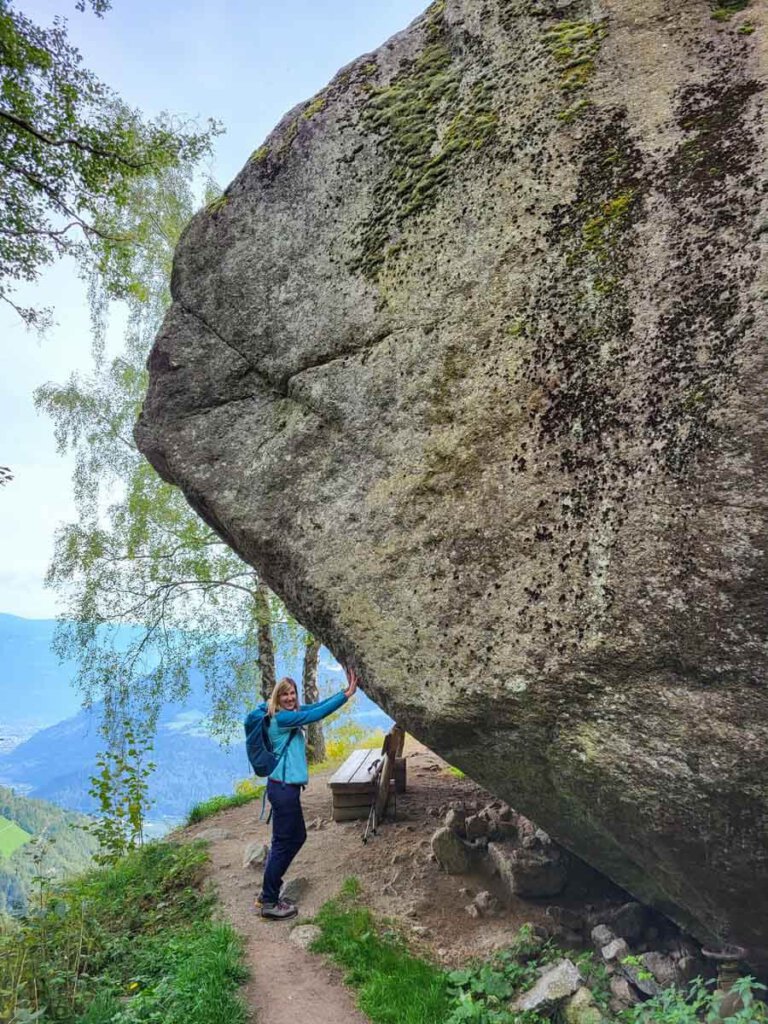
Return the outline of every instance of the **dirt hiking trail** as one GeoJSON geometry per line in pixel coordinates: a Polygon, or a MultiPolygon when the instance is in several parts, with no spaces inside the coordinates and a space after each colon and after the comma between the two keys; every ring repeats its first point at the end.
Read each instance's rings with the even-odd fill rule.
{"type": "Polygon", "coordinates": [[[408,792],[399,795],[378,835],[363,845],[364,820],[338,824],[331,821],[330,772],[314,775],[302,798],[309,838],[285,878],[298,889],[299,917],[287,922],[263,921],[253,904],[261,886],[262,868],[243,867],[243,853],[250,843],[269,843],[270,827],[259,819],[261,800],[226,811],[173,834],[178,840],[201,838],[209,843],[212,880],[217,889],[223,914],[246,940],[250,978],[242,992],[257,1024],[364,1024],[368,1019],[355,1007],[355,994],[343,984],[342,975],[322,957],[311,954],[289,938],[293,927],[309,921],[325,901],[337,895],[344,879],[353,875],[361,882],[363,900],[378,915],[393,919],[405,934],[413,951],[450,968],[510,943],[522,923],[545,921],[548,905],[582,904],[586,894],[599,900],[602,894],[567,890],[565,896],[542,901],[508,898],[494,917],[472,918],[464,909],[480,890],[494,890],[494,881],[483,875],[450,876],[440,870],[432,855],[429,840],[452,803],[484,806],[494,798],[467,778],[455,778],[444,761],[409,738],[406,748],[408,792]]]}

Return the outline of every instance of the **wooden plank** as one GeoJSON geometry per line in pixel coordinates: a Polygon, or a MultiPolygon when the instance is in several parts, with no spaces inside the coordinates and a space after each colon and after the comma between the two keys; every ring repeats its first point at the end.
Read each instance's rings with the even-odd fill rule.
{"type": "Polygon", "coordinates": [[[354,750],[344,763],[331,778],[328,783],[331,789],[341,786],[352,786],[369,785],[372,780],[373,772],[368,770],[370,766],[378,756],[378,750],[373,748],[354,750]]]}
{"type": "MultiPolygon", "coordinates": [[[[369,809],[374,798],[375,792],[374,787],[368,787],[368,790],[355,789],[351,790],[338,788],[333,791],[332,798],[332,802],[333,806],[359,806],[366,805],[369,809]]],[[[391,791],[395,791],[395,784],[394,781],[390,784],[391,791]]]]}
{"type": "Polygon", "coordinates": [[[394,782],[397,793],[402,793],[406,792],[406,759],[401,757],[395,759],[394,770],[394,782]]]}
{"type": "Polygon", "coordinates": [[[375,773],[374,765],[379,756],[379,752],[375,749],[368,749],[366,759],[361,762],[354,774],[350,777],[349,781],[351,785],[371,784],[375,773]]]}
{"type": "Polygon", "coordinates": [[[332,813],[332,817],[335,822],[341,822],[355,820],[363,820],[368,817],[370,810],[370,805],[361,808],[353,807],[344,807],[338,808],[334,807],[332,813]]]}
{"type": "Polygon", "coordinates": [[[333,795],[332,807],[363,807],[370,808],[373,798],[373,790],[368,793],[352,793],[336,791],[333,795]]]}
{"type": "Polygon", "coordinates": [[[393,737],[392,744],[392,751],[393,755],[396,760],[402,759],[406,734],[404,729],[395,724],[391,731],[393,737]]]}
{"type": "Polygon", "coordinates": [[[394,757],[390,752],[386,752],[383,756],[383,762],[382,769],[377,786],[375,802],[375,820],[376,824],[382,821],[390,798],[391,788],[393,782],[394,764],[394,757]]]}
{"type": "Polygon", "coordinates": [[[363,764],[367,759],[369,751],[365,749],[354,750],[328,782],[332,786],[349,782],[362,762],[363,764]]]}

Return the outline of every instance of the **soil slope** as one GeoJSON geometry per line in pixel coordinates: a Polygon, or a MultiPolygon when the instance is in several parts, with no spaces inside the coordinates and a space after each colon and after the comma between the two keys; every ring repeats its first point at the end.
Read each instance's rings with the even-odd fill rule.
{"type": "MultiPolygon", "coordinates": [[[[512,899],[493,918],[473,919],[464,910],[476,892],[493,888],[493,882],[483,876],[451,876],[442,872],[431,856],[430,837],[438,826],[440,810],[455,802],[486,804],[493,797],[470,780],[455,778],[440,758],[410,740],[406,749],[409,792],[397,797],[396,820],[388,820],[367,844],[361,843],[365,822],[332,823],[328,772],[313,777],[303,799],[309,837],[286,879],[303,879],[298,924],[307,921],[326,900],[336,895],[344,878],[355,875],[361,882],[365,901],[379,915],[394,919],[411,939],[411,947],[448,966],[458,966],[470,958],[510,943],[520,925],[526,921],[552,923],[546,911],[552,904],[582,909],[587,899],[594,905],[620,903],[627,896],[587,871],[574,880],[562,898],[539,901],[512,899]]],[[[250,842],[269,842],[270,826],[259,820],[260,802],[224,812],[175,834],[184,839],[204,838],[210,843],[212,879],[218,891],[224,915],[246,939],[251,978],[245,989],[245,997],[260,1024],[295,1024],[296,1020],[310,1020],[315,1024],[358,1024],[366,1019],[354,1008],[354,998],[331,967],[290,941],[290,930],[297,922],[268,922],[261,919],[252,904],[260,888],[261,869],[242,868],[243,851],[250,842]],[[276,993],[275,983],[287,971],[290,975],[290,989],[276,993]]]]}

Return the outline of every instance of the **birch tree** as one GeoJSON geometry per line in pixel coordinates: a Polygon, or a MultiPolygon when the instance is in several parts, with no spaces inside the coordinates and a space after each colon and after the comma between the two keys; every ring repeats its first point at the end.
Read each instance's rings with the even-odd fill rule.
{"type": "Polygon", "coordinates": [[[54,644],[61,657],[74,658],[79,666],[77,682],[87,702],[103,701],[108,722],[143,717],[151,728],[163,703],[187,696],[191,669],[202,671],[209,697],[212,730],[225,735],[242,707],[273,688],[275,675],[272,627],[278,624],[282,637],[299,635],[299,628],[254,573],[188,506],[180,491],[164,482],[136,449],[131,432],[146,389],[145,360],[170,299],[168,290],[174,246],[196,206],[193,186],[194,164],[165,170],[158,178],[133,183],[124,206],[98,222],[106,229],[136,240],[130,254],[114,254],[106,261],[107,278],[94,272],[90,286],[94,339],[92,372],[39,388],[35,402],[53,418],[58,449],[75,455],[74,488],[78,518],[59,530],[47,581],[60,597],[62,613],[54,644]],[[119,276],[128,316],[123,347],[115,357],[107,357],[104,335],[113,279],[119,276]]]}

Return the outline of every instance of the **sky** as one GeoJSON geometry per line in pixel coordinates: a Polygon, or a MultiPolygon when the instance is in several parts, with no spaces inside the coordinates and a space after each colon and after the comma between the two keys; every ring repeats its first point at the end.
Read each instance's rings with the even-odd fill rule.
{"type": "MultiPolygon", "coordinates": [[[[218,140],[211,170],[215,180],[225,187],[288,109],[319,91],[339,69],[402,30],[427,7],[428,0],[235,0],[113,0],[113,9],[102,19],[75,10],[75,0],[32,0],[14,5],[38,24],[49,26],[55,16],[67,17],[70,39],[82,52],[84,63],[128,102],[150,116],[166,111],[202,120],[214,116],[227,130],[218,140]]],[[[41,341],[24,329],[9,309],[0,311],[0,464],[11,466],[15,479],[0,491],[0,611],[32,618],[53,618],[58,612],[53,593],[43,586],[57,525],[74,518],[70,479],[71,463],[56,453],[51,422],[33,409],[32,390],[49,380],[61,384],[72,372],[88,370],[90,347],[86,294],[73,266],[58,263],[35,287],[15,292],[16,302],[53,307],[56,324],[41,341]]]]}

